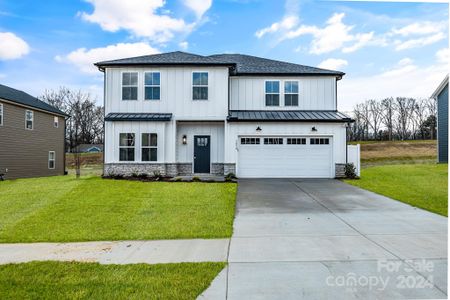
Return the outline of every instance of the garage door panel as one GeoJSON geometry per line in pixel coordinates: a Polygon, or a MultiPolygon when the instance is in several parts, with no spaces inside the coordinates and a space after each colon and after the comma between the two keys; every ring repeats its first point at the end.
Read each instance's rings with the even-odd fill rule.
{"type": "Polygon", "coordinates": [[[330,138],[330,144],[326,145],[310,145],[308,140],[306,145],[287,145],[284,138],[284,144],[280,145],[267,145],[263,144],[257,145],[239,145],[238,162],[238,176],[243,177],[302,177],[306,178],[311,177],[327,178],[332,177],[332,143],[330,138]]]}

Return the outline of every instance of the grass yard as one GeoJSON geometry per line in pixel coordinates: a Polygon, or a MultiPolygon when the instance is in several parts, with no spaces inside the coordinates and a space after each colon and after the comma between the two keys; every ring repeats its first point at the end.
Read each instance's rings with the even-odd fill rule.
{"type": "Polygon", "coordinates": [[[180,239],[186,238],[222,238],[231,236],[235,205],[236,183],[226,183],[141,182],[135,181],[101,179],[93,176],[82,177],[78,181],[73,175],[41,178],[9,180],[0,183],[0,242],[64,242],[106,240],[180,239]]]}
{"type": "Polygon", "coordinates": [[[441,215],[448,216],[448,202],[448,164],[405,164],[403,165],[389,165],[368,167],[361,170],[361,179],[357,180],[345,180],[347,183],[387,196],[405,203],[437,213],[441,215]]]}
{"type": "Polygon", "coordinates": [[[390,164],[412,164],[435,163],[437,154],[436,144],[436,140],[416,140],[412,141],[370,141],[352,142],[351,144],[361,144],[361,163],[363,167],[390,164]]]}
{"type": "Polygon", "coordinates": [[[124,265],[102,265],[94,263],[54,262],[30,262],[32,263],[0,265],[0,299],[194,299],[206,289],[214,278],[224,267],[226,263],[192,263],[149,265],[142,264],[124,265]]]}

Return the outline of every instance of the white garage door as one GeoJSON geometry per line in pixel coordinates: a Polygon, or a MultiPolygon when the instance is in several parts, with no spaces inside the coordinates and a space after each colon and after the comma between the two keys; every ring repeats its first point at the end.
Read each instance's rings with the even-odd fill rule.
{"type": "Polygon", "coordinates": [[[242,178],[249,177],[257,178],[286,177],[321,178],[329,178],[334,177],[332,173],[332,142],[331,137],[240,137],[238,141],[238,158],[237,175],[242,178]]]}

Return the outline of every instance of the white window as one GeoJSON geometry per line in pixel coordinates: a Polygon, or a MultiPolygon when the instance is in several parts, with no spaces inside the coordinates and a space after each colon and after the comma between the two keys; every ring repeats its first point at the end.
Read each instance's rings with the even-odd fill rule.
{"type": "Polygon", "coordinates": [[[157,134],[155,133],[143,133],[141,142],[142,150],[141,160],[144,161],[157,161],[157,134]]]}
{"type": "Polygon", "coordinates": [[[284,97],[285,99],[285,106],[298,106],[298,100],[299,94],[298,96],[299,90],[298,85],[298,81],[285,81],[284,85],[285,91],[284,97]]]}
{"type": "Polygon", "coordinates": [[[54,127],[57,128],[59,127],[59,119],[56,115],[54,118],[54,127]]]}
{"type": "Polygon", "coordinates": [[[33,130],[34,116],[34,115],[33,111],[29,110],[26,110],[25,113],[25,128],[29,130],[33,130]]]}
{"type": "Polygon", "coordinates": [[[137,100],[138,98],[138,73],[136,72],[125,72],[123,73],[122,74],[122,100],[137,100]]]}
{"type": "Polygon", "coordinates": [[[0,104],[0,126],[3,126],[3,118],[4,120],[3,113],[3,104],[0,104]]]}
{"type": "Polygon", "coordinates": [[[328,145],[329,143],[329,139],[327,138],[311,138],[310,140],[310,144],[313,145],[325,145],[323,144],[328,145]]]}
{"type": "Polygon", "coordinates": [[[51,169],[55,169],[55,151],[49,151],[48,160],[48,168],[51,169]]]}
{"type": "Polygon", "coordinates": [[[208,100],[208,72],[193,72],[193,100],[208,100]]]}
{"type": "Polygon", "coordinates": [[[241,144],[245,144],[258,145],[260,144],[260,138],[241,138],[241,144]]]}
{"type": "Polygon", "coordinates": [[[278,81],[266,81],[265,84],[265,102],[266,106],[279,106],[280,92],[280,82],[278,81]]]}
{"type": "Polygon", "coordinates": [[[133,133],[120,133],[119,136],[120,141],[119,142],[119,161],[134,161],[135,159],[135,134],[133,133]]]}
{"type": "Polygon", "coordinates": [[[146,72],[144,76],[144,87],[145,85],[144,98],[146,100],[160,100],[160,73],[158,72],[146,72]]]}

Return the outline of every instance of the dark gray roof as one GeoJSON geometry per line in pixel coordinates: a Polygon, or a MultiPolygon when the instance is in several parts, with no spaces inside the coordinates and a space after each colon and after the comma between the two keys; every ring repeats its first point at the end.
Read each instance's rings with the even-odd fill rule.
{"type": "Polygon", "coordinates": [[[311,122],[315,121],[320,122],[354,122],[349,116],[337,111],[231,111],[227,119],[231,122],[236,121],[236,122],[263,121],[290,122],[311,122]]]}
{"type": "Polygon", "coordinates": [[[236,54],[220,54],[208,56],[204,56],[177,51],[173,52],[143,56],[114,60],[99,62],[94,65],[102,68],[112,66],[152,65],[220,65],[229,66],[232,75],[297,75],[301,76],[308,75],[330,75],[342,77],[345,73],[337,71],[323,69],[297,64],[257,57],[248,55],[236,54]]]}
{"type": "Polygon", "coordinates": [[[109,113],[109,114],[105,116],[105,121],[170,121],[172,117],[172,113],[109,113]]]}
{"type": "Polygon", "coordinates": [[[57,115],[69,116],[63,112],[55,107],[52,106],[24,92],[4,85],[0,84],[0,99],[7,100],[19,104],[35,108],[52,113],[59,114],[57,115]]]}

